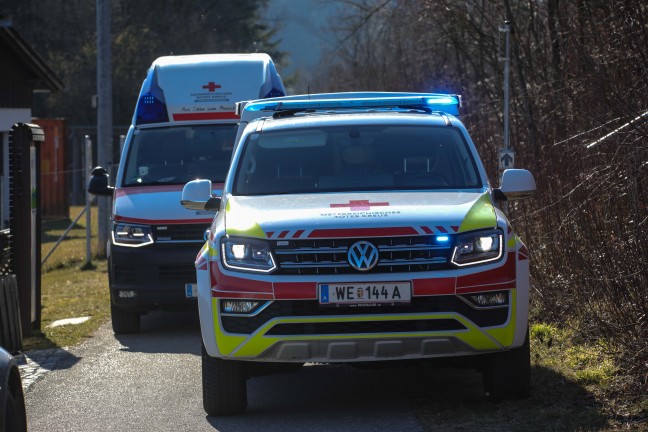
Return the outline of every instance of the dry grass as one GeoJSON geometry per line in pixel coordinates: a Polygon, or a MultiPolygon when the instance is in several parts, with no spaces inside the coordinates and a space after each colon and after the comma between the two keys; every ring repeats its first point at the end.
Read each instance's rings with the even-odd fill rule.
{"type": "MultiPolygon", "coordinates": [[[[41,272],[46,273],[55,268],[67,267],[85,264],[87,259],[86,254],[86,214],[81,214],[85,208],[81,206],[71,206],[69,218],[42,221],[41,242],[41,260],[46,259],[41,272]],[[70,226],[72,226],[64,240],[56,247],[56,243],[70,226]],[[81,216],[76,223],[72,225],[79,215],[81,216]]],[[[97,241],[97,207],[91,207],[91,262],[99,251],[105,250],[105,246],[100,246],[97,241]]]]}
{"type": "MultiPolygon", "coordinates": [[[[96,242],[96,207],[91,210],[93,234],[92,241],[93,255],[90,266],[86,265],[85,216],[81,217],[65,238],[49,257],[42,269],[41,282],[42,298],[41,323],[41,331],[34,332],[33,336],[25,340],[23,344],[24,350],[75,345],[93,333],[110,316],[107,265],[106,260],[95,259],[99,246],[96,242]],[[59,319],[81,317],[90,316],[91,319],[82,324],[48,328],[49,324],[59,319]]],[[[61,236],[83,209],[83,207],[71,207],[69,219],[42,221],[42,259],[50,252],[61,236]]]]}
{"type": "Polygon", "coordinates": [[[449,369],[440,371],[432,369],[426,379],[430,390],[420,396],[417,412],[427,431],[539,431],[617,431],[622,430],[643,431],[648,430],[648,419],[640,407],[618,411],[610,391],[617,373],[611,358],[600,347],[576,343],[573,333],[545,324],[536,324],[531,327],[532,372],[532,396],[527,400],[492,403],[484,398],[480,373],[449,369]]]}

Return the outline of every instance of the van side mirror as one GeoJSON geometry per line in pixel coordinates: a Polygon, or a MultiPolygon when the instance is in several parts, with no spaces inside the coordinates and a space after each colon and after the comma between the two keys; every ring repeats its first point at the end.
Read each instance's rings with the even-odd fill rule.
{"type": "Polygon", "coordinates": [[[95,195],[104,196],[112,196],[114,191],[114,187],[109,186],[109,176],[106,169],[102,167],[98,166],[93,169],[88,185],[88,192],[95,195]]]}
{"type": "Polygon", "coordinates": [[[218,211],[220,208],[221,198],[212,196],[211,194],[212,188],[211,180],[203,179],[191,181],[184,186],[181,199],[181,205],[187,209],[192,210],[201,210],[218,211]]]}
{"type": "Polygon", "coordinates": [[[503,201],[502,197],[504,197],[508,200],[514,200],[526,198],[532,195],[536,188],[535,180],[531,172],[521,169],[508,169],[503,172],[500,188],[494,189],[493,192],[495,199],[499,201],[503,201]]]}

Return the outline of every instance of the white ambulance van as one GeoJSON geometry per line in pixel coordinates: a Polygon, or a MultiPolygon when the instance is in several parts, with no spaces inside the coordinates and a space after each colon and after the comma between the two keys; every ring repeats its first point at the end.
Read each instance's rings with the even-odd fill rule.
{"type": "Polygon", "coordinates": [[[114,187],[110,186],[106,169],[99,167],[94,169],[88,187],[89,193],[113,197],[112,229],[107,248],[113,331],[118,334],[139,332],[141,314],[156,309],[171,309],[196,306],[196,278],[194,263],[197,251],[205,240],[204,234],[214,218],[214,212],[188,210],[180,204],[182,189],[187,182],[196,179],[212,180],[214,194],[220,195],[228,170],[239,121],[235,108],[236,101],[285,96],[285,88],[268,54],[217,54],[161,57],[154,61],[143,84],[122,152],[114,187]]]}

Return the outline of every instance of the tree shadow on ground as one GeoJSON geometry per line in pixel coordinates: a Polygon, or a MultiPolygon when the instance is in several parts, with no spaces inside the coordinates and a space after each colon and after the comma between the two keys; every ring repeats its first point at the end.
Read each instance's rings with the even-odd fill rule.
{"type": "Polygon", "coordinates": [[[344,430],[453,431],[603,431],[609,429],[602,409],[585,389],[548,369],[533,368],[532,397],[526,400],[495,403],[485,398],[481,374],[473,369],[442,366],[435,362],[420,361],[376,364],[361,368],[345,365],[315,365],[303,368],[297,373],[254,378],[248,380],[248,409],[244,415],[229,417],[207,417],[207,421],[218,431],[243,431],[264,430],[268,431],[309,430],[313,431],[344,430]]]}
{"type": "Polygon", "coordinates": [[[490,401],[484,396],[481,374],[476,371],[446,369],[445,372],[429,370],[425,378],[431,390],[417,399],[417,414],[426,431],[499,431],[522,432],[545,431],[603,431],[612,429],[600,403],[581,385],[550,369],[542,367],[532,367],[532,394],[529,399],[496,403],[490,401]],[[466,393],[466,387],[479,390],[479,392],[466,393]]]}
{"type": "Polygon", "coordinates": [[[85,227],[76,222],[70,229],[73,221],[69,218],[65,218],[61,219],[44,220],[41,225],[41,243],[57,242],[61,237],[62,232],[69,228],[70,230],[66,237],[69,238],[85,238],[85,227]]]}

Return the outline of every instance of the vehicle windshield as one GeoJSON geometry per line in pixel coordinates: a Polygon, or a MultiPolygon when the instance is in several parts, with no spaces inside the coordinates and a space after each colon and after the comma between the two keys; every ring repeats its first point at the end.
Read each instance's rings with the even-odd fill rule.
{"type": "Polygon", "coordinates": [[[341,126],[274,131],[251,134],[244,148],[237,169],[233,190],[234,195],[255,195],[377,190],[414,190],[479,188],[482,184],[473,157],[459,130],[453,127],[374,125],[341,126]]]}
{"type": "Polygon", "coordinates": [[[210,125],[178,126],[136,130],[130,147],[125,168],[123,186],[183,184],[195,179],[209,179],[214,182],[221,183],[226,179],[238,125],[224,125],[210,125]]]}

